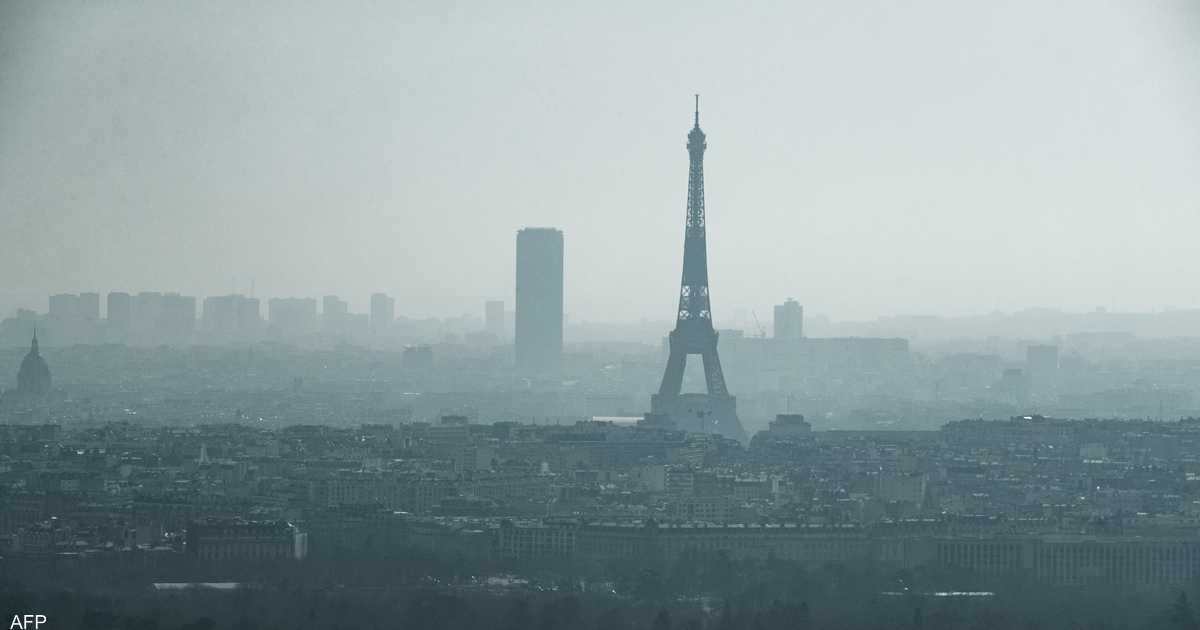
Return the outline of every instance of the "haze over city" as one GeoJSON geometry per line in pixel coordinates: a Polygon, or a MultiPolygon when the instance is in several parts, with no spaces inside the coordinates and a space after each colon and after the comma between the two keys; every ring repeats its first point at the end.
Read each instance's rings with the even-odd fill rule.
{"type": "Polygon", "coordinates": [[[345,630],[880,630],[1200,630],[1200,256],[1200,5],[1195,2],[602,2],[516,3],[42,0],[0,4],[0,621],[8,630],[345,630]]]}
{"type": "Polygon", "coordinates": [[[845,320],[900,313],[970,314],[1038,307],[1132,311],[1200,307],[1200,259],[1193,255],[1200,210],[1200,12],[1194,3],[1023,2],[982,5],[935,1],[915,3],[753,3],[732,14],[719,4],[570,3],[557,5],[462,3],[4,3],[0,13],[0,309],[45,308],[45,295],[55,292],[173,290],[191,294],[341,295],[360,311],[375,290],[396,295],[398,312],[417,317],[479,313],[482,298],[512,300],[514,232],[543,224],[565,232],[565,308],[574,321],[670,320],[674,311],[684,207],[682,144],[697,91],[709,140],[707,190],[715,322],[795,296],[813,313],[845,320]]]}

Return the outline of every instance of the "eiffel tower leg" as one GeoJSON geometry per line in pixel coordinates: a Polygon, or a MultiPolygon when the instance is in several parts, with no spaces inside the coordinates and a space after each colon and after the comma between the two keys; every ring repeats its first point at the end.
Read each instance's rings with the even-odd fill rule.
{"type": "Polygon", "coordinates": [[[659,391],[659,395],[670,396],[677,396],[681,393],[687,354],[683,352],[672,349],[669,356],[667,365],[659,391]]]}
{"type": "Polygon", "coordinates": [[[715,348],[702,353],[702,357],[707,389],[708,394],[712,396],[724,396],[729,394],[724,379],[719,357],[715,348]]]}

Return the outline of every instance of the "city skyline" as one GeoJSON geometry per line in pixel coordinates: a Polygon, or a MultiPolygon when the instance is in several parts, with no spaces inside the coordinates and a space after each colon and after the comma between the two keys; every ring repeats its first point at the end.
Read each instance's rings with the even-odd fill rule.
{"type": "MultiPolygon", "coordinates": [[[[71,15],[47,4],[3,7],[10,36],[0,100],[9,127],[0,151],[0,264],[10,273],[0,292],[0,310],[40,303],[38,294],[86,290],[176,290],[189,294],[309,295],[345,294],[357,310],[370,292],[389,292],[414,316],[475,312],[481,299],[510,298],[513,286],[507,264],[466,271],[461,254],[511,261],[511,233],[527,225],[554,225],[575,243],[566,262],[566,311],[585,321],[635,321],[670,308],[672,258],[644,247],[673,237],[685,199],[669,183],[680,175],[673,157],[690,93],[706,93],[706,116],[724,139],[712,165],[727,175],[708,193],[723,237],[710,243],[718,324],[737,308],[764,310],[786,295],[838,320],[856,320],[897,313],[966,314],[1035,307],[1137,311],[1200,305],[1200,264],[1187,255],[1198,212],[1197,86],[1191,32],[1198,16],[1184,5],[1040,7],[1034,21],[1030,5],[993,7],[981,15],[940,1],[902,10],[868,5],[833,14],[820,2],[714,21],[702,5],[678,21],[648,19],[617,58],[599,54],[610,42],[575,25],[560,33],[525,10],[471,13],[417,5],[407,12],[296,10],[289,25],[274,24],[269,11],[218,4],[181,9],[188,17],[114,4],[71,15]],[[339,50],[327,59],[288,39],[298,27],[339,50]],[[1065,48],[1053,35],[1087,13],[1091,28],[1065,48]],[[671,41],[677,29],[709,42],[694,58],[671,41]],[[436,43],[452,32],[470,35],[461,49],[436,43]],[[639,256],[613,257],[613,247],[635,250],[639,256]],[[772,60],[746,70],[745,56],[772,60]],[[77,57],[54,54],[68,40],[77,57]],[[224,29],[235,12],[244,29],[224,29]],[[842,62],[837,72],[821,65],[830,57],[842,62]],[[464,166],[476,179],[463,187],[464,166]]],[[[625,8],[607,17],[564,7],[567,16],[624,23],[625,8]]]]}
{"type": "MultiPolygon", "coordinates": [[[[802,336],[810,319],[833,325],[850,325],[926,319],[933,321],[982,321],[1009,318],[1034,317],[1052,318],[1094,317],[1136,318],[1177,315],[1184,318],[1200,313],[1200,307],[1181,307],[1169,306],[1141,311],[1114,309],[1102,304],[1089,309],[1073,310],[1035,306],[993,310],[985,312],[954,314],[940,314],[916,312],[900,312],[859,319],[838,319],[820,311],[809,313],[807,306],[790,296],[759,307],[760,311],[736,304],[722,320],[747,334],[755,336],[790,337],[802,336]],[[782,308],[789,332],[776,330],[782,308]]],[[[372,297],[388,297],[395,303],[398,296],[377,292],[364,296],[361,304],[342,294],[266,295],[236,291],[209,295],[194,295],[168,288],[156,290],[69,291],[56,293],[39,293],[20,305],[0,314],[0,318],[16,316],[22,310],[40,316],[55,314],[54,302],[63,298],[92,299],[121,296],[124,300],[140,295],[178,297],[195,302],[194,314],[198,326],[206,318],[205,303],[210,301],[221,302],[232,300],[258,304],[258,310],[250,310],[264,320],[269,319],[271,301],[310,301],[320,307],[313,313],[319,316],[370,316],[372,297]]],[[[507,299],[484,299],[472,309],[462,312],[431,314],[394,309],[395,320],[477,320],[486,331],[488,305],[513,306],[514,297],[507,299]]],[[[669,316],[647,316],[632,320],[596,320],[576,319],[575,323],[603,325],[660,325],[668,329],[674,322],[669,316]]],[[[92,307],[99,316],[83,316],[84,319],[110,319],[109,313],[114,307],[109,298],[92,307]]],[[[564,311],[565,319],[571,320],[571,312],[564,311]]],[[[511,309],[503,312],[510,317],[515,312],[511,309]]]]}
{"type": "Polygon", "coordinates": [[[0,3],[0,485],[0,613],[12,628],[538,630],[861,630],[1200,628],[1200,259],[1192,255],[1200,210],[1200,3],[887,2],[502,4],[475,2],[62,2],[0,3]]]}

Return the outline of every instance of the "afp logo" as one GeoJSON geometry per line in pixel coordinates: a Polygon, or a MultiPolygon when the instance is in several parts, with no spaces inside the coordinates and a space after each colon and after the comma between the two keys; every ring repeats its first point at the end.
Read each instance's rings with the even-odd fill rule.
{"type": "Polygon", "coordinates": [[[47,617],[42,614],[29,614],[23,615],[15,614],[9,626],[9,630],[38,630],[40,626],[46,623],[47,617]]]}

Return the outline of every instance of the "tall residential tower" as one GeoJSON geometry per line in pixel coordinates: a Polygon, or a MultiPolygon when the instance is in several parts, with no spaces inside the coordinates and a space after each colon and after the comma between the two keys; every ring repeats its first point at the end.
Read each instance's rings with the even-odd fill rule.
{"type": "Polygon", "coordinates": [[[516,302],[515,325],[515,356],[518,370],[535,373],[553,372],[560,366],[563,346],[564,285],[563,264],[563,232],[552,228],[526,228],[518,231],[516,247],[516,302]]]}
{"type": "Polygon", "coordinates": [[[774,339],[798,339],[803,338],[803,306],[793,299],[788,298],[785,302],[774,307],[774,339]]]}

